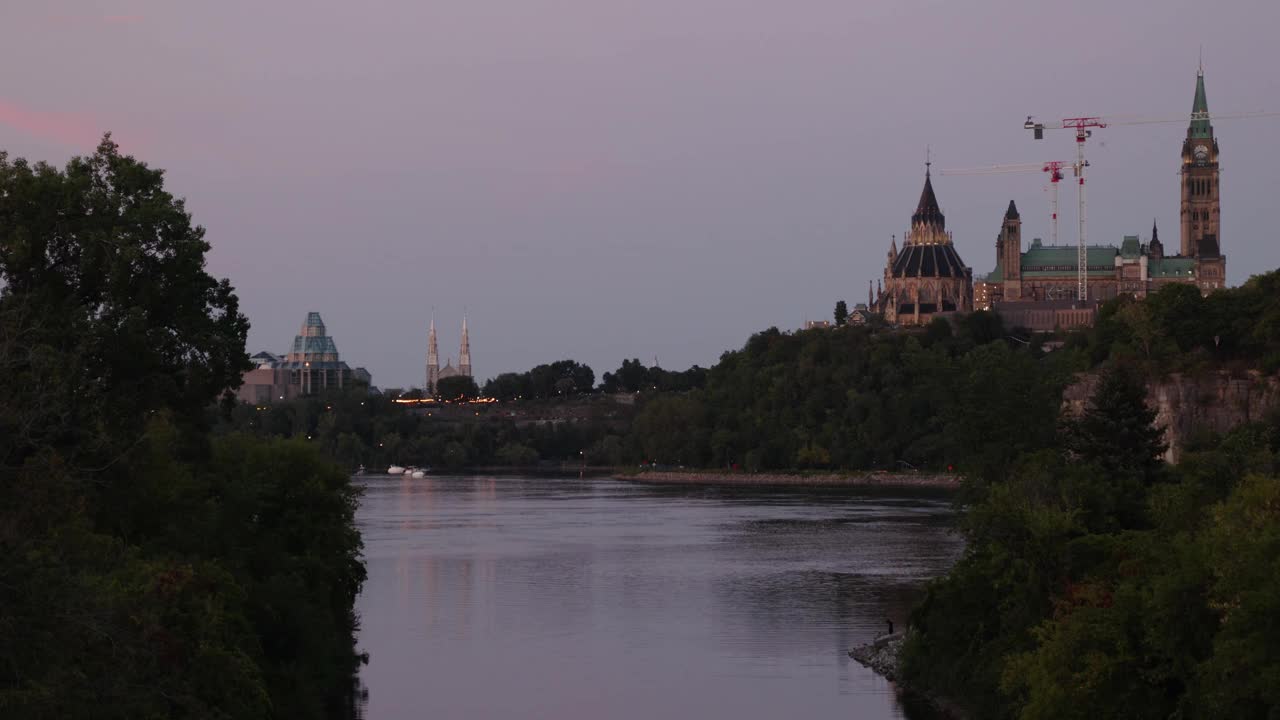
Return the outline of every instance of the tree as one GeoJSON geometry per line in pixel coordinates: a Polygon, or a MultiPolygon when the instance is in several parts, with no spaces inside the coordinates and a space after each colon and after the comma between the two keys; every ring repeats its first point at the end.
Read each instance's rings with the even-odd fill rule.
{"type": "Polygon", "coordinates": [[[1162,457],[1167,447],[1163,440],[1163,428],[1155,425],[1156,413],[1146,403],[1146,385],[1133,369],[1123,366],[1115,366],[1102,372],[1084,413],[1078,418],[1066,423],[1066,444],[1069,450],[1085,461],[1098,463],[1110,478],[1137,477],[1147,484],[1155,479],[1163,464],[1162,457]]]}
{"type": "Polygon", "coordinates": [[[244,344],[249,326],[229,283],[206,274],[203,261],[209,246],[183,204],[163,188],[163,173],[119,152],[118,146],[106,135],[93,156],[73,158],[62,172],[48,165],[0,156],[0,303],[29,312],[29,339],[80,364],[65,393],[75,401],[66,410],[82,427],[97,424],[86,413],[99,413],[100,428],[115,439],[101,451],[109,457],[136,441],[152,412],[168,408],[179,423],[198,424],[209,401],[239,384],[241,373],[250,367],[244,344]]]}
{"type": "Polygon", "coordinates": [[[471,377],[463,376],[453,376],[440,379],[437,383],[436,396],[445,400],[462,399],[471,399],[479,396],[479,390],[475,382],[471,377]]]}
{"type": "Polygon", "coordinates": [[[834,311],[834,318],[836,326],[843,326],[847,321],[849,314],[846,302],[841,300],[836,303],[834,311]]]}
{"type": "MultiPolygon", "coordinates": [[[[0,705],[6,716],[77,718],[186,717],[315,717],[342,704],[355,664],[353,602],[363,578],[350,477],[319,458],[318,443],[267,444],[243,438],[212,441],[210,422],[236,418],[291,433],[317,424],[315,408],[300,405],[283,414],[216,412],[249,364],[243,345],[248,326],[230,284],[204,272],[207,245],[182,203],[163,188],[163,173],[125,155],[106,137],[92,156],[72,159],[63,170],[0,156],[0,665],[20,669],[0,679],[0,705]]],[[[324,425],[328,437],[339,430],[332,420],[324,425]]]]}

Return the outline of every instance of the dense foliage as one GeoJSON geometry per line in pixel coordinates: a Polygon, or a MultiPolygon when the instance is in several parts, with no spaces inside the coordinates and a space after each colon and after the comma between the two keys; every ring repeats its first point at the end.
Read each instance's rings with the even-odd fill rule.
{"type": "Polygon", "coordinates": [[[539,365],[524,373],[502,373],[484,384],[484,395],[502,400],[527,399],[541,399],[592,392],[595,374],[590,367],[572,360],[564,360],[539,365]]]}
{"type": "Polygon", "coordinates": [[[1039,348],[1007,335],[994,315],[976,312],[955,326],[941,319],[922,332],[904,333],[859,325],[786,333],[773,329],[754,335],[742,350],[726,353],[708,374],[705,390],[648,400],[636,420],[630,440],[644,457],[666,463],[718,467],[738,466],[748,470],[814,468],[903,470],[960,468],[980,472],[1000,469],[1022,450],[1039,447],[1053,438],[1061,387],[1082,356],[1078,353],[1043,354],[1039,348]]]}
{"type": "Polygon", "coordinates": [[[590,396],[569,404],[562,401],[520,401],[520,417],[512,417],[506,407],[439,404],[426,408],[408,408],[386,395],[371,394],[356,389],[261,406],[241,405],[220,420],[220,431],[248,433],[266,438],[295,438],[304,440],[343,467],[379,469],[395,464],[454,469],[495,466],[531,467],[541,464],[556,466],[566,463],[616,466],[625,462],[621,437],[626,424],[608,416],[617,412],[606,397],[590,396]],[[557,417],[568,411],[586,415],[574,421],[557,417]]]}
{"type": "Polygon", "coordinates": [[[320,717],[342,711],[349,698],[355,664],[353,602],[364,577],[353,519],[356,497],[347,477],[301,442],[265,442],[235,435],[212,440],[206,412],[249,365],[243,347],[248,326],[230,286],[205,274],[203,232],[163,186],[162,173],[120,153],[108,137],[91,157],[73,159],[63,170],[0,156],[0,590],[0,716],[17,718],[320,717]]]}
{"type": "Polygon", "coordinates": [[[1162,463],[1162,436],[1145,401],[1147,379],[1164,372],[1233,372],[1273,369],[1280,350],[1278,272],[1206,297],[1184,286],[1166,288],[1143,303],[1124,298],[1106,306],[1097,327],[1067,342],[1103,367],[1085,414],[1062,420],[1061,430],[1032,452],[1019,453],[1007,471],[970,477],[962,526],[968,542],[965,554],[949,575],[933,583],[913,617],[903,665],[907,683],[951,697],[979,718],[1272,718],[1280,714],[1280,464],[1280,418],[1239,427],[1222,437],[1204,437],[1173,467],[1162,463]]]}
{"type": "Polygon", "coordinates": [[[659,392],[683,392],[704,387],[707,376],[707,370],[695,365],[684,371],[672,371],[663,369],[657,366],[646,367],[637,359],[624,360],[618,371],[604,373],[599,390],[606,393],[654,391],[659,392]]]}

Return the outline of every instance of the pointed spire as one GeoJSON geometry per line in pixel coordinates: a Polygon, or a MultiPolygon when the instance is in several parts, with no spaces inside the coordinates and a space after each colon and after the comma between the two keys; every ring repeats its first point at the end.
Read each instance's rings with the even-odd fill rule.
{"type": "Polygon", "coordinates": [[[869,309],[874,303],[873,281],[870,278],[868,281],[868,301],[867,305],[869,309]]]}
{"type": "Polygon", "coordinates": [[[945,224],[945,219],[940,209],[931,183],[930,162],[926,162],[926,177],[924,186],[916,212],[912,216],[913,224],[925,223],[938,225],[940,230],[945,224]]]}
{"type": "Polygon", "coordinates": [[[1158,231],[1155,217],[1153,219],[1153,225],[1151,238],[1151,242],[1155,243],[1159,242],[1158,235],[1158,231]]]}
{"type": "Polygon", "coordinates": [[[1212,132],[1205,90],[1203,70],[1201,66],[1197,73],[1197,79],[1189,132],[1189,137],[1196,138],[1212,138],[1212,132]]]}
{"type": "Polygon", "coordinates": [[[896,234],[891,236],[891,246],[889,250],[889,257],[891,263],[896,258],[898,253],[898,249],[896,245],[896,234]]]}
{"type": "Polygon", "coordinates": [[[1015,220],[1020,218],[1015,202],[1011,199],[1005,215],[1005,220],[1015,220]]]}
{"type": "Polygon", "coordinates": [[[426,390],[430,394],[435,394],[439,373],[437,338],[434,323],[434,310],[433,308],[429,329],[428,340],[426,390]]]}
{"type": "Polygon", "coordinates": [[[464,315],[462,325],[462,331],[459,361],[459,369],[463,375],[471,377],[471,357],[466,316],[464,315]]]}

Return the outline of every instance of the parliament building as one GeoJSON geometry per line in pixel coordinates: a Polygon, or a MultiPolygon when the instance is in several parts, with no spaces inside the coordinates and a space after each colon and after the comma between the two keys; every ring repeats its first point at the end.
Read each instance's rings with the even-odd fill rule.
{"type": "MultiPolygon", "coordinates": [[[[1197,77],[1191,120],[1182,147],[1180,244],[1176,253],[1167,253],[1154,223],[1146,243],[1137,236],[1125,236],[1120,245],[1093,245],[1086,247],[1086,269],[1088,301],[1104,301],[1126,293],[1140,298],[1168,283],[1192,283],[1206,293],[1225,286],[1225,266],[1220,233],[1219,148],[1208,113],[1203,71],[1197,77]]],[[[975,284],[975,308],[1000,310],[1009,303],[1076,300],[1077,291],[1078,249],[1075,245],[1045,246],[1036,238],[1024,249],[1021,236],[1021,221],[1016,207],[1011,200],[996,240],[996,269],[975,284]]]]}

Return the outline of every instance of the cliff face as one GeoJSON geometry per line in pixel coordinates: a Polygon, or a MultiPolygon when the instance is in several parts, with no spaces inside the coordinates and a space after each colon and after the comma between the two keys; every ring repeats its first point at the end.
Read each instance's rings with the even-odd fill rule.
{"type": "MultiPolygon", "coordinates": [[[[1177,463],[1187,442],[1194,435],[1207,431],[1224,433],[1241,424],[1264,419],[1271,412],[1280,408],[1280,376],[1265,377],[1260,373],[1251,371],[1248,375],[1241,377],[1222,372],[1189,377],[1178,374],[1148,383],[1148,404],[1157,411],[1156,424],[1165,427],[1165,440],[1168,446],[1165,456],[1166,462],[1177,463]]],[[[1097,384],[1098,378],[1093,373],[1079,376],[1063,393],[1064,412],[1074,416],[1082,413],[1097,384]]]]}

